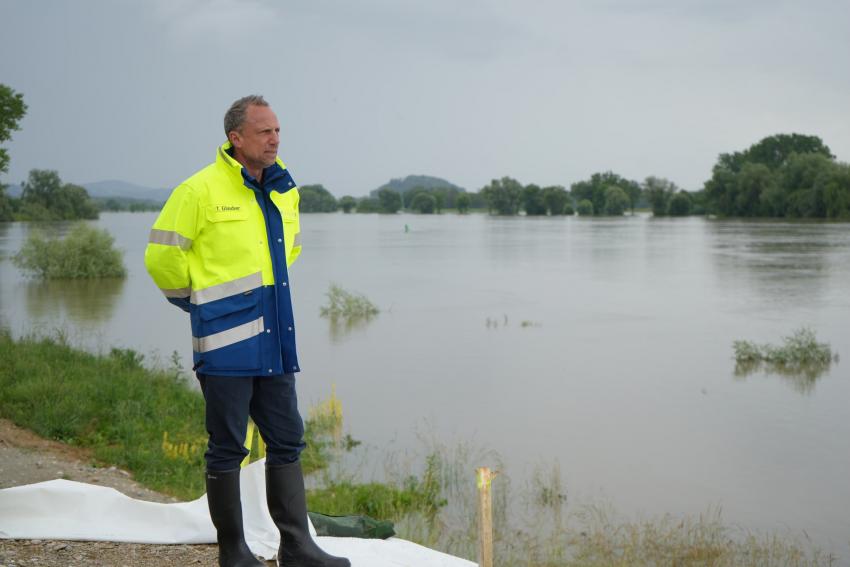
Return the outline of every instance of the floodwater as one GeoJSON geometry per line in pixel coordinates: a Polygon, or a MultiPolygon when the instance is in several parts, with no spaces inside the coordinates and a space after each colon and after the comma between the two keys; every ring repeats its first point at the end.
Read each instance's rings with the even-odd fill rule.
{"type": "MultiPolygon", "coordinates": [[[[718,505],[727,523],[759,533],[769,531],[804,537],[850,560],[850,298],[850,224],[657,219],[642,215],[612,219],[319,214],[302,216],[304,253],[291,270],[300,358],[299,387],[302,409],[328,396],[334,383],[351,435],[378,449],[421,451],[423,434],[448,446],[465,440],[499,453],[511,478],[523,478],[533,466],[559,463],[570,500],[602,498],[627,518],[646,517],[667,513],[696,515],[718,505]],[[736,375],[731,343],[737,339],[776,343],[805,325],[844,359],[813,380],[769,374],[736,375]],[[335,326],[318,315],[330,283],[365,294],[383,310],[374,320],[351,327],[335,326]]],[[[145,272],[141,259],[154,214],[112,213],[94,224],[109,229],[124,252],[130,275],[125,282],[33,282],[20,275],[7,258],[19,248],[30,226],[18,223],[0,224],[0,323],[16,334],[61,328],[76,342],[92,349],[133,348],[165,362],[175,349],[189,367],[191,343],[187,317],[164,300],[145,272]]]]}

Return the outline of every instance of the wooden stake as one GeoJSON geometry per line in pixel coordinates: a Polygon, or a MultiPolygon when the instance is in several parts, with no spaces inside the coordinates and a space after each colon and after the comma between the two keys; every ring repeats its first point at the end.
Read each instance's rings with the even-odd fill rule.
{"type": "Polygon", "coordinates": [[[479,493],[479,567],[493,567],[493,539],[491,485],[493,476],[490,469],[486,467],[477,468],[477,485],[479,493]]]}

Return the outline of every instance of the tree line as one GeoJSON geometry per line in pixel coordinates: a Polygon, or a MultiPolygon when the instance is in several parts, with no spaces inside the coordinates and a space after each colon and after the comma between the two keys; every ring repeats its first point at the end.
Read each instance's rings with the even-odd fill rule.
{"type": "Polygon", "coordinates": [[[816,218],[827,219],[850,219],[850,164],[839,162],[819,137],[793,133],[768,136],[743,151],[720,155],[702,189],[688,192],[666,178],[650,176],[640,182],[626,178],[611,171],[594,173],[590,178],[573,183],[569,189],[559,185],[541,187],[535,184],[525,185],[509,176],[493,180],[477,192],[466,192],[455,187],[415,187],[405,193],[382,187],[376,195],[357,199],[350,195],[337,199],[322,185],[301,186],[303,212],[334,212],[394,213],[404,210],[425,214],[437,214],[448,208],[463,214],[475,208],[497,215],[556,216],[577,214],[581,216],[617,216],[640,207],[650,209],[654,216],[714,215],[720,217],[816,218]]]}
{"type": "Polygon", "coordinates": [[[464,214],[474,210],[485,210],[494,215],[565,216],[578,214],[582,216],[622,215],[627,210],[634,212],[635,208],[644,203],[641,199],[651,199],[656,216],[699,214],[704,213],[704,207],[693,204],[701,201],[701,197],[678,189],[675,184],[664,179],[649,177],[642,185],[611,172],[593,174],[590,179],[574,183],[569,190],[560,185],[541,187],[535,184],[524,185],[517,180],[507,176],[493,181],[477,192],[467,192],[451,187],[416,187],[404,192],[382,187],[375,195],[358,198],[348,195],[337,200],[323,185],[307,185],[299,187],[301,198],[300,208],[302,212],[333,212],[340,210],[345,212],[393,214],[403,210],[424,214],[439,214],[448,209],[464,214]]]}
{"type": "MultiPolygon", "coordinates": [[[[588,179],[572,183],[568,189],[560,185],[541,187],[535,184],[525,185],[509,176],[493,180],[476,192],[467,192],[455,186],[417,186],[401,191],[386,186],[361,199],[346,195],[338,199],[321,184],[300,186],[302,212],[395,213],[404,210],[425,214],[438,214],[448,209],[463,214],[475,209],[499,215],[556,216],[617,216],[640,207],[650,208],[654,216],[677,216],[709,214],[723,217],[815,218],[850,219],[850,164],[839,162],[819,137],[793,133],[769,136],[742,151],[720,154],[710,177],[699,190],[689,192],[664,177],[649,176],[640,183],[610,171],[593,173],[588,179]]],[[[65,220],[79,218],[97,218],[98,209],[115,210],[151,210],[150,203],[123,203],[116,200],[97,202],[91,199],[83,187],[62,182],[56,171],[32,170],[19,200],[6,195],[4,186],[0,183],[0,220],[65,220]]],[[[27,110],[22,95],[0,83],[0,143],[9,140],[27,110]]],[[[0,148],[0,174],[7,172],[9,157],[6,148],[0,148]]]]}
{"type": "Polygon", "coordinates": [[[839,162],[819,137],[797,134],[770,136],[744,151],[720,155],[704,188],[706,199],[711,205],[712,211],[721,216],[750,217],[826,218],[837,219],[850,217],[850,164],[839,162]]]}
{"type": "Polygon", "coordinates": [[[4,189],[0,189],[0,221],[49,221],[91,219],[97,219],[99,215],[99,206],[88,194],[85,188],[71,183],[63,183],[55,170],[31,170],[27,181],[22,184],[22,193],[19,199],[6,195],[4,189]]]}

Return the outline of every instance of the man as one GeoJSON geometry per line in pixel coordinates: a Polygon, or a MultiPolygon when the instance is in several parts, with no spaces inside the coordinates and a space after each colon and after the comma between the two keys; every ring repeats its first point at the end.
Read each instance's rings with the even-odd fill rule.
{"type": "Polygon", "coordinates": [[[244,446],[249,414],[257,424],[267,447],[266,481],[268,508],[281,534],[278,565],[305,567],[349,567],[349,560],[325,554],[309,536],[303,477],[299,456],[304,447],[303,422],[298,412],[294,373],[299,371],[295,345],[294,322],[287,269],[301,252],[298,190],[284,163],[277,156],[280,128],[276,116],[262,96],[248,96],[235,101],[225,115],[224,126],[228,141],[218,149],[216,161],[186,180],[174,190],[153,226],[145,254],[145,266],[168,300],[190,314],[195,368],[206,402],[206,426],[210,440],[205,454],[207,495],[212,522],[217,530],[220,567],[262,566],[245,545],[239,487],[240,464],[248,452],[244,446]]]}

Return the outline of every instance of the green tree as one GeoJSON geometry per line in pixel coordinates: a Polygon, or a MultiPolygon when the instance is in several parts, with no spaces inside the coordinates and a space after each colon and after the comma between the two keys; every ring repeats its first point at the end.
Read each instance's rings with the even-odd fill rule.
{"type": "Polygon", "coordinates": [[[405,208],[412,209],[412,204],[416,198],[420,194],[430,194],[430,189],[420,185],[418,185],[411,188],[407,191],[405,193],[401,193],[405,208]]]}
{"type": "Polygon", "coordinates": [[[850,218],[850,164],[842,163],[837,163],[831,170],[828,175],[823,176],[819,181],[821,187],[827,218],[837,219],[842,218],[850,218]]]}
{"type": "Polygon", "coordinates": [[[794,154],[788,158],[778,172],[778,183],[787,197],[786,215],[791,217],[808,218],[826,218],[826,203],[824,197],[825,181],[831,176],[835,163],[829,158],[819,153],[809,153],[807,154],[794,154]]]}
{"type": "Polygon", "coordinates": [[[522,185],[516,180],[506,176],[499,180],[493,179],[490,184],[481,189],[481,193],[484,198],[491,213],[494,211],[499,215],[515,215],[519,212],[519,207],[522,195],[522,185]]]}
{"type": "Polygon", "coordinates": [[[622,188],[628,197],[629,203],[628,205],[632,215],[634,215],[635,208],[637,203],[640,199],[642,194],[642,188],[638,182],[631,180],[624,180],[626,184],[622,188]]]}
{"type": "Polygon", "coordinates": [[[565,188],[561,186],[548,186],[543,189],[543,198],[546,208],[551,215],[562,215],[567,214],[567,205],[571,205],[569,195],[565,188]]]}
{"type": "Polygon", "coordinates": [[[54,210],[64,211],[66,214],[59,213],[65,220],[88,219],[98,219],[99,213],[96,203],[89,196],[85,188],[74,184],[67,183],[63,185],[55,203],[54,210]]]}
{"type": "Polygon", "coordinates": [[[633,208],[640,195],[640,185],[613,172],[609,171],[602,173],[594,173],[589,180],[576,182],[570,188],[574,201],[589,200],[593,205],[593,210],[596,215],[606,214],[606,192],[611,187],[619,187],[627,197],[627,206],[633,208]]]}
{"type": "Polygon", "coordinates": [[[340,198],[339,202],[339,206],[346,214],[350,213],[352,209],[356,207],[357,202],[354,197],[346,195],[340,198]]]}
{"type": "Polygon", "coordinates": [[[457,209],[460,214],[465,214],[469,212],[471,202],[471,198],[469,194],[465,193],[458,193],[456,200],[456,205],[457,209]]]}
{"type": "Polygon", "coordinates": [[[706,198],[704,190],[695,191],[689,192],[690,197],[691,195],[692,205],[691,214],[696,215],[705,215],[707,211],[706,198]]]}
{"type": "Polygon", "coordinates": [[[667,213],[671,216],[686,216],[690,214],[692,207],[692,203],[691,198],[687,191],[681,190],[670,199],[667,213]]]}
{"type": "Polygon", "coordinates": [[[370,197],[363,197],[357,201],[356,212],[359,213],[376,213],[380,211],[380,204],[378,199],[370,197]]]}
{"type": "Polygon", "coordinates": [[[423,214],[433,214],[436,209],[436,196],[428,192],[419,192],[414,197],[411,203],[410,208],[413,210],[423,214]]]}
{"type": "MultiPolygon", "coordinates": [[[[837,164],[829,148],[818,137],[798,134],[780,134],[765,138],[743,151],[720,155],[712,171],[712,176],[704,185],[705,208],[722,216],[771,216],[776,217],[789,216],[823,218],[828,215],[824,192],[837,164]]],[[[838,203],[841,199],[841,184],[832,183],[830,191],[832,202],[838,203]]]]}
{"type": "MultiPolygon", "coordinates": [[[[11,139],[11,132],[19,130],[19,122],[26,113],[27,107],[23,100],[23,95],[16,92],[6,85],[0,84],[0,144],[11,139]]],[[[0,222],[11,221],[14,217],[14,207],[11,199],[6,193],[6,186],[0,182],[0,222]]],[[[6,148],[0,147],[0,173],[7,173],[10,158],[6,148]]]]}
{"type": "Polygon", "coordinates": [[[522,189],[522,202],[523,208],[528,216],[535,216],[546,215],[547,211],[543,190],[538,186],[534,184],[529,184],[522,189]]]}
{"type": "Polygon", "coordinates": [[[5,222],[14,220],[14,208],[11,199],[6,194],[6,187],[2,184],[0,184],[0,222],[5,222]]]}
{"type": "Polygon", "coordinates": [[[629,206],[630,202],[629,196],[625,190],[618,186],[609,186],[605,192],[605,199],[604,210],[606,215],[617,216],[621,216],[629,206]]]}
{"type": "Polygon", "coordinates": [[[314,185],[305,185],[299,187],[300,201],[299,207],[301,212],[306,213],[329,212],[337,211],[338,205],[336,198],[321,184],[314,185]]]}
{"type": "Polygon", "coordinates": [[[779,134],[767,137],[747,149],[741,156],[741,168],[744,163],[757,163],[765,165],[769,169],[774,170],[784,165],[793,154],[819,154],[831,160],[835,157],[819,137],[793,133],[791,134],[779,134]]]}
{"type": "Polygon", "coordinates": [[[31,170],[27,181],[23,183],[19,215],[22,220],[60,220],[93,219],[98,218],[98,210],[95,204],[89,197],[87,192],[83,187],[67,183],[63,184],[57,172],[52,170],[31,170]]]}
{"type": "Polygon", "coordinates": [[[435,202],[435,212],[439,214],[445,208],[447,200],[448,194],[447,189],[441,188],[434,188],[431,192],[435,202]]]}
{"type": "Polygon", "coordinates": [[[774,212],[774,216],[781,216],[782,205],[780,195],[776,195],[772,189],[775,184],[775,176],[767,166],[761,163],[749,162],[744,164],[736,178],[734,207],[736,216],[752,217],[761,216],[767,208],[774,212]]]}
{"type": "Polygon", "coordinates": [[[388,188],[379,190],[377,195],[379,206],[379,212],[386,214],[396,214],[402,207],[402,201],[401,194],[398,192],[388,188]]]}
{"type": "MultiPolygon", "coordinates": [[[[27,107],[23,100],[23,96],[4,84],[0,84],[0,143],[3,143],[11,139],[11,133],[18,130],[20,121],[26,113],[27,107]]],[[[5,148],[0,148],[0,173],[6,173],[10,159],[8,153],[5,148]]]]}
{"type": "Polygon", "coordinates": [[[642,190],[644,195],[650,204],[654,216],[663,216],[667,214],[670,199],[679,189],[676,184],[666,179],[653,176],[649,176],[644,181],[642,190]]]}
{"type": "Polygon", "coordinates": [[[577,203],[577,212],[579,216],[592,216],[594,213],[594,209],[592,201],[588,199],[583,199],[577,203]]]}
{"type": "Polygon", "coordinates": [[[704,192],[709,209],[717,214],[721,216],[732,216],[736,215],[735,202],[738,187],[737,186],[736,173],[724,164],[718,163],[713,167],[712,176],[704,185],[704,192]]]}

